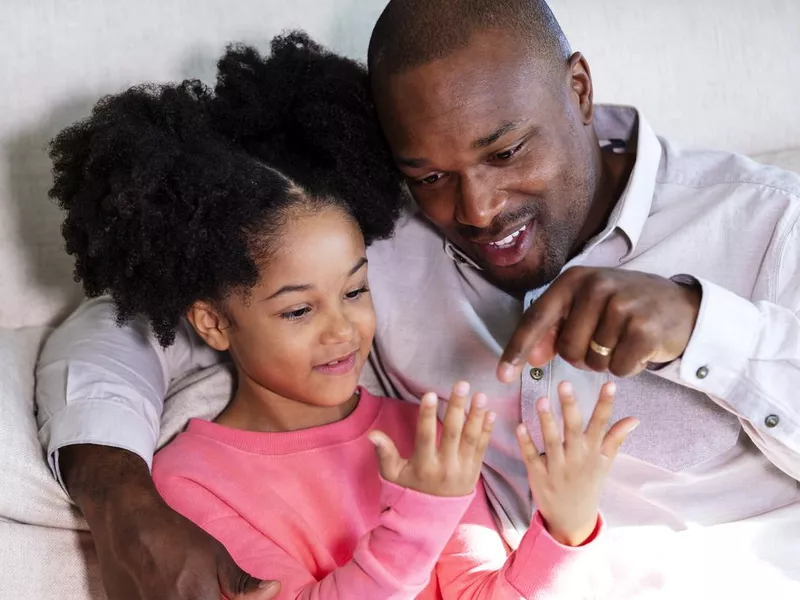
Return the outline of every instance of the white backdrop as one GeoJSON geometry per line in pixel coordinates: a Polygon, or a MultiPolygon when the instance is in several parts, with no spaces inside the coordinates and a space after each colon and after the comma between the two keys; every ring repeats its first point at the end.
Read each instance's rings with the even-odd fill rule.
{"type": "MultiPolygon", "coordinates": [[[[364,55],[370,30],[386,0],[0,0],[0,327],[53,323],[80,299],[79,289],[71,280],[71,260],[61,251],[60,214],[47,198],[51,170],[44,146],[61,127],[86,114],[99,96],[145,80],[162,81],[195,77],[211,80],[215,61],[227,41],[245,41],[263,47],[273,34],[290,27],[302,27],[326,45],[357,58],[364,55]]],[[[800,0],[553,0],[552,4],[574,46],[586,53],[594,72],[598,100],[635,104],[643,109],[657,130],[687,144],[712,146],[752,153],[800,146],[800,69],[795,61],[800,52],[800,0]]]]}

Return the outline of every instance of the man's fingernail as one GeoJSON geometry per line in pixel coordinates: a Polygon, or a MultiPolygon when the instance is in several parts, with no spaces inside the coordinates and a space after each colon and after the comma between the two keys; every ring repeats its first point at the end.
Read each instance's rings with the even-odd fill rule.
{"type": "Polygon", "coordinates": [[[485,394],[479,392],[473,399],[472,404],[477,408],[481,409],[486,407],[488,400],[485,394]]]}
{"type": "Polygon", "coordinates": [[[437,398],[436,394],[432,393],[427,393],[421,398],[421,403],[426,406],[429,407],[435,406],[437,402],[437,398]]]}
{"type": "Polygon", "coordinates": [[[617,386],[616,388],[616,383],[612,382],[610,382],[606,384],[606,390],[607,394],[612,395],[616,393],[617,386]]]}
{"type": "Polygon", "coordinates": [[[368,438],[371,443],[377,447],[380,447],[381,443],[381,437],[373,433],[369,433],[371,434],[368,434],[368,438]]]}
{"type": "Polygon", "coordinates": [[[454,386],[453,390],[455,395],[462,396],[466,396],[469,392],[470,387],[468,382],[462,381],[458,381],[454,386]]]}
{"type": "Polygon", "coordinates": [[[568,395],[572,395],[574,390],[572,385],[570,381],[565,381],[560,384],[561,390],[560,390],[562,394],[568,395]]]}
{"type": "Polygon", "coordinates": [[[501,380],[508,381],[512,379],[514,375],[514,366],[510,363],[504,362],[499,365],[498,373],[501,380]]]}
{"type": "Polygon", "coordinates": [[[537,410],[540,412],[550,412],[550,401],[548,397],[541,397],[537,403],[537,410]]]}
{"type": "Polygon", "coordinates": [[[637,421],[630,426],[629,427],[627,433],[629,434],[633,432],[634,430],[638,428],[641,422],[637,420],[637,421]]]}

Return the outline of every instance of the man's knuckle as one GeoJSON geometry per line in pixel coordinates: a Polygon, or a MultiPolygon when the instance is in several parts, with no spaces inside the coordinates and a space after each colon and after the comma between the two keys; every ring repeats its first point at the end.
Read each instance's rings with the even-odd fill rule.
{"type": "Polygon", "coordinates": [[[562,358],[568,362],[577,362],[583,360],[585,354],[585,350],[583,350],[568,336],[563,336],[558,338],[557,347],[558,353],[562,358]]]}
{"type": "Polygon", "coordinates": [[[606,307],[606,313],[613,318],[619,319],[629,315],[634,311],[634,304],[632,300],[621,295],[615,295],[610,298],[606,307]]]}

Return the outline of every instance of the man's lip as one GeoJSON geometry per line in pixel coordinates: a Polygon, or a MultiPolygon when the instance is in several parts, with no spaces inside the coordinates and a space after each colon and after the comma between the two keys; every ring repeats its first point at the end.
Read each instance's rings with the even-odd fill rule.
{"type": "Polygon", "coordinates": [[[469,241],[474,244],[487,245],[501,241],[510,235],[532,224],[533,219],[529,219],[523,223],[517,225],[511,228],[509,228],[502,233],[489,239],[470,239],[469,241]]]}

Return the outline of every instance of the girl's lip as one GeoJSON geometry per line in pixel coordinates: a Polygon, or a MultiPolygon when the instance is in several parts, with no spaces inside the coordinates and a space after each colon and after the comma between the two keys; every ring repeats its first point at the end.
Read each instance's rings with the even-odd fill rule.
{"type": "Polygon", "coordinates": [[[356,352],[354,351],[344,357],[335,360],[333,364],[327,363],[314,366],[314,370],[324,374],[333,375],[343,375],[351,372],[355,366],[356,352]]]}

